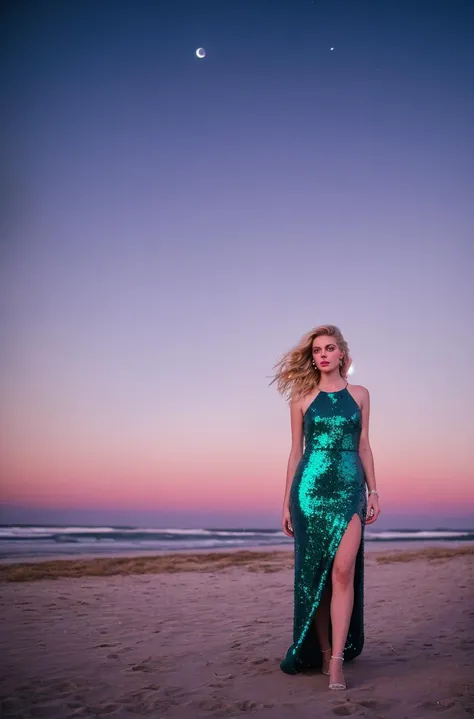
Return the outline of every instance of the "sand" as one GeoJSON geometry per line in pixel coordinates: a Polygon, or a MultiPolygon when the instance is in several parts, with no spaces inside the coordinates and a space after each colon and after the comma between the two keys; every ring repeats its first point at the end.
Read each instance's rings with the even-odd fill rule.
{"type": "Polygon", "coordinates": [[[32,563],[23,568],[13,564],[0,567],[0,598],[2,605],[0,654],[3,666],[0,690],[4,717],[88,717],[190,719],[251,716],[260,719],[309,719],[348,716],[394,719],[454,718],[474,715],[474,555],[472,549],[431,549],[412,552],[370,552],[366,557],[365,591],[366,643],[362,656],[346,665],[347,692],[329,692],[327,677],[317,673],[289,676],[282,673],[278,665],[291,642],[293,576],[291,552],[248,552],[185,554],[155,557],[32,563]]]}

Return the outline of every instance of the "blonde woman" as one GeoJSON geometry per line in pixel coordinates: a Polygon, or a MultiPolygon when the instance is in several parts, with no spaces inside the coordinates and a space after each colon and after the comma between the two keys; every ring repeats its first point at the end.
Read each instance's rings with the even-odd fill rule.
{"type": "Polygon", "coordinates": [[[338,327],[327,325],[315,328],[305,335],[297,346],[285,354],[275,366],[276,372],[273,380],[279,392],[289,398],[292,442],[288,465],[283,507],[282,527],[285,534],[294,538],[294,556],[295,560],[293,642],[280,666],[283,672],[292,674],[314,668],[329,676],[329,689],[346,689],[342,661],[352,659],[361,653],[364,640],[363,613],[363,545],[365,525],[376,521],[380,512],[375,480],[373,457],[369,441],[369,392],[360,385],[349,385],[346,379],[351,362],[348,346],[338,327]]]}

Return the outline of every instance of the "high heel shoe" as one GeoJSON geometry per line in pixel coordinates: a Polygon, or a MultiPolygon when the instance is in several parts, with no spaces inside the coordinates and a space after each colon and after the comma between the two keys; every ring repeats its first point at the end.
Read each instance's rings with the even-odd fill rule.
{"type": "MultiPolygon", "coordinates": [[[[336,683],[330,683],[329,685],[329,689],[332,690],[346,690],[346,685],[338,682],[334,682],[336,683]]],[[[343,662],[344,661],[343,657],[333,656],[331,654],[331,660],[334,659],[338,659],[342,661],[343,662]]]]}
{"type": "MultiPolygon", "coordinates": [[[[325,675],[329,676],[329,671],[325,671],[322,669],[321,668],[321,672],[324,676],[325,675]]],[[[324,653],[331,652],[331,648],[325,650],[321,650],[321,653],[324,653]]]]}

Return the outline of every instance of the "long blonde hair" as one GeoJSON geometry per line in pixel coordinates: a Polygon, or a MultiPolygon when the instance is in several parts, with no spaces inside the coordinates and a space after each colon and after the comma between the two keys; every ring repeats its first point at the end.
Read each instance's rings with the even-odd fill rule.
{"type": "Polygon", "coordinates": [[[341,375],[345,380],[351,363],[348,345],[338,327],[333,325],[322,325],[312,329],[303,336],[297,345],[283,355],[273,367],[276,371],[270,385],[276,382],[278,392],[290,399],[296,396],[304,396],[310,393],[320,383],[321,371],[313,366],[312,361],[312,348],[314,339],[319,336],[327,335],[333,337],[335,342],[344,355],[342,364],[339,369],[341,375]]]}

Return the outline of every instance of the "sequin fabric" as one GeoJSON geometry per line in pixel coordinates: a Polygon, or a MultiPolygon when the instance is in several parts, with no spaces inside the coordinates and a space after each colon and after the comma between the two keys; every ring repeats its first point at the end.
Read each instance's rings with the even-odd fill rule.
{"type": "Polygon", "coordinates": [[[335,392],[319,392],[305,413],[303,420],[305,446],[303,455],[296,469],[290,492],[290,510],[294,532],[294,602],[293,643],[280,665],[283,672],[293,674],[308,669],[321,667],[322,656],[313,621],[326,583],[330,578],[331,567],[343,534],[355,513],[359,516],[362,524],[362,538],[356,560],[354,582],[354,605],[344,653],[345,661],[352,659],[361,653],[364,641],[363,614],[363,574],[364,528],[367,503],[364,472],[358,451],[361,428],[361,411],[348,389],[335,392]]]}

